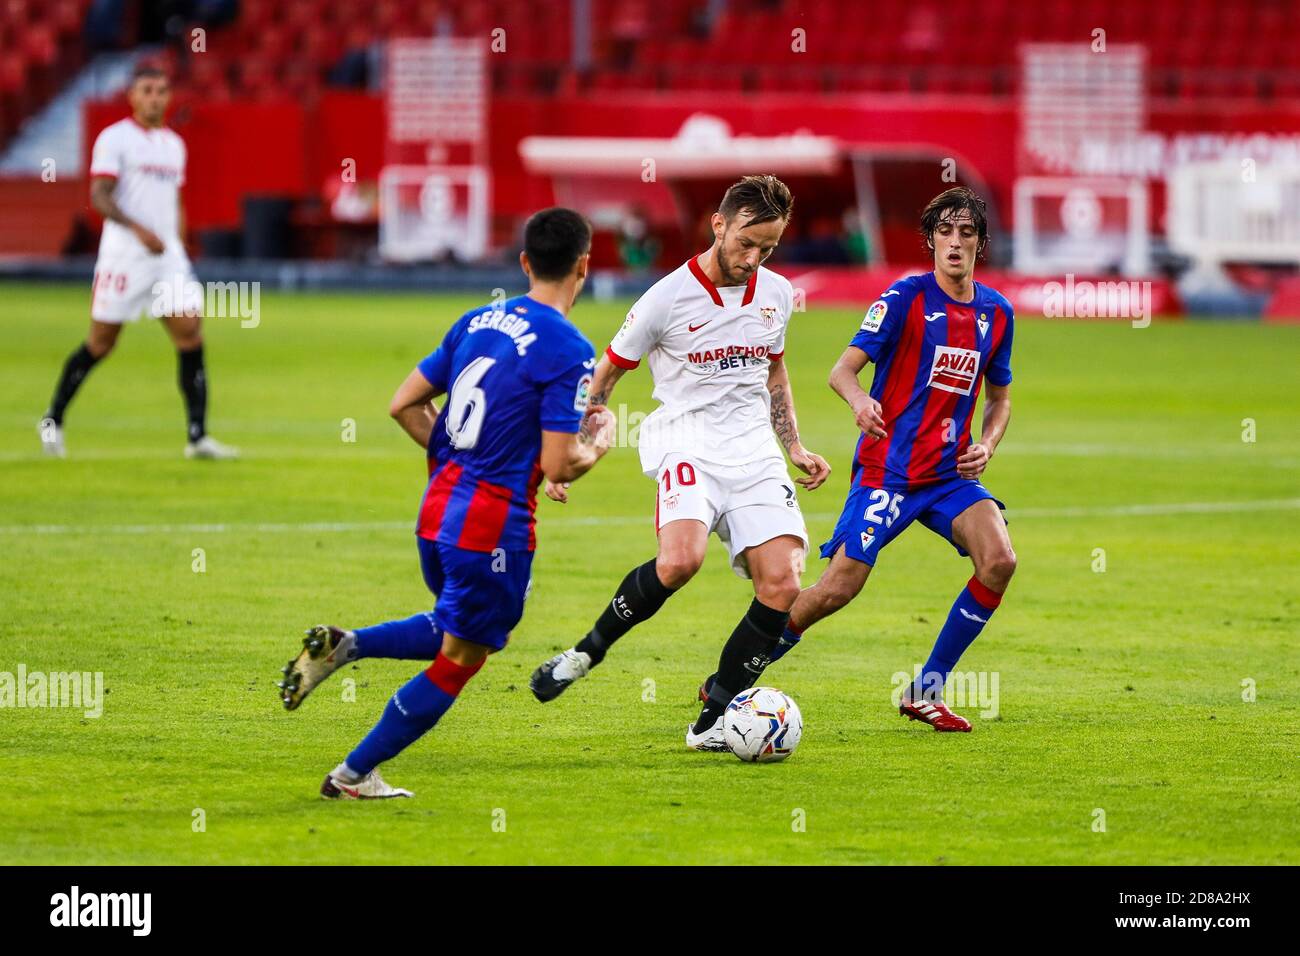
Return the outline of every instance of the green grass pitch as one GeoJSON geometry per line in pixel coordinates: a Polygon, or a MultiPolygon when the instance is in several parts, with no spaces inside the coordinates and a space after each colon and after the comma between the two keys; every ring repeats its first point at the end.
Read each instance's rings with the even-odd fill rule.
{"type": "MultiPolygon", "coordinates": [[[[386,418],[391,392],[472,299],[457,296],[263,295],[258,328],[216,318],[207,322],[212,434],[245,450],[238,463],[186,462],[174,354],[156,323],[128,327],[116,355],[93,372],[67,417],[68,460],[41,459],[34,429],[64,357],[84,333],[88,289],[6,285],[0,373],[0,672],[103,672],[107,693],[98,719],[71,708],[0,708],[0,860],[43,863],[1300,863],[1300,651],[1300,405],[1296,400],[1300,329],[1249,324],[1018,321],[1011,430],[984,479],[1008,507],[1020,568],[1002,609],[959,667],[998,678],[997,718],[976,718],[972,735],[941,735],[899,717],[889,704],[892,676],[921,662],[970,565],[920,525],[891,545],[859,601],[819,626],[765,678],[801,703],[807,726],[799,753],[781,765],[756,766],[682,747],[696,688],[751,596],[714,542],[703,572],[652,621],[624,639],[592,676],[551,705],[536,704],[526,687],[533,666],[582,635],[627,568],[653,555],[653,487],[622,448],[576,485],[568,507],[541,502],[534,591],[510,647],[490,661],[436,731],[385,768],[387,779],[417,792],[413,801],[331,805],[316,796],[321,778],[374,722],[391,692],[418,669],[410,662],[367,661],[333,678],[295,714],[282,711],[273,684],[307,624],[360,626],[429,608],[410,529],[424,482],[423,454],[386,418]]],[[[825,539],[842,504],[855,432],[849,412],[825,386],[826,372],[858,324],[858,311],[817,309],[795,316],[787,349],[803,437],[837,469],[825,488],[800,495],[814,543],[825,539]]],[[[574,317],[600,348],[618,326],[627,304],[582,302],[574,317]]],[[[627,375],[613,403],[649,410],[649,375],[627,375]]]]}

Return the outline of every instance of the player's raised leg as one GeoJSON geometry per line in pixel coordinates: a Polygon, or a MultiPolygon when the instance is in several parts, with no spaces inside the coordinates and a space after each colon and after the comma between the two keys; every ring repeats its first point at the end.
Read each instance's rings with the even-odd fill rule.
{"type": "Polygon", "coordinates": [[[329,676],[347,664],[366,658],[413,660],[429,660],[435,656],[441,640],[441,631],[436,624],[434,612],[430,611],[404,618],[352,630],[343,629],[333,625],[317,625],[307,630],[299,654],[283,668],[284,679],[279,683],[282,701],[287,710],[297,709],[308,695],[329,676]]]}
{"type": "Polygon", "coordinates": [[[546,661],[535,670],[530,681],[530,687],[538,701],[547,702],[556,698],[575,681],[585,676],[602,661],[611,646],[635,626],[651,618],[676,591],[687,583],[702,566],[706,553],[709,529],[703,520],[684,519],[671,521],[660,528],[658,553],[655,558],[629,571],[616,590],[611,600],[585,637],[572,648],[546,661]]]}
{"type": "Polygon", "coordinates": [[[969,506],[952,520],[951,539],[970,554],[975,572],[955,601],[916,683],[900,705],[900,714],[929,723],[938,730],[968,732],[971,728],[969,721],[950,712],[942,700],[944,684],[964,652],[979,635],[998,607],[1015,571],[1016,558],[1002,514],[996,502],[987,498],[969,506]]]}
{"type": "Polygon", "coordinates": [[[841,545],[834,553],[829,563],[815,583],[801,592],[791,609],[789,619],[771,659],[772,663],[778,660],[799,642],[806,630],[821,620],[846,606],[861,592],[872,569],[870,565],[847,556],[845,546],[841,545]]]}
{"type": "MultiPolygon", "coordinates": [[[[207,434],[206,421],[208,394],[203,341],[201,333],[201,317],[192,309],[185,314],[161,317],[177,351],[178,365],[178,383],[185,403],[187,418],[187,443],[185,451],[186,458],[229,459],[238,457],[237,449],[219,442],[207,434]]],[[[178,273],[178,281],[186,281],[180,278],[186,273],[178,273]]]]}
{"type": "Polygon", "coordinates": [[[433,728],[454,703],[467,682],[480,670],[491,649],[486,645],[464,640],[449,633],[444,636],[441,650],[430,667],[416,675],[397,691],[389,701],[379,721],[344,761],[327,774],[321,786],[321,796],[332,799],[369,799],[413,796],[410,791],[389,786],[378,773],[378,765],[394,757],[433,728]]]}
{"type": "Polygon", "coordinates": [[[67,408],[90,371],[113,350],[122,327],[121,323],[92,320],[90,330],[85,341],[69,355],[63,367],[48,409],[40,422],[40,433],[44,452],[49,455],[62,458],[66,455],[63,436],[63,421],[67,408]]]}
{"type": "MultiPolygon", "coordinates": [[[[333,673],[347,664],[364,658],[377,658],[427,661],[435,657],[443,641],[443,627],[438,622],[435,611],[427,611],[405,618],[351,630],[329,625],[318,625],[307,630],[301,652],[283,668],[284,679],[279,684],[282,702],[287,710],[296,710],[313,690],[333,673]]],[[[431,594],[437,599],[443,590],[445,576],[438,546],[434,541],[417,537],[422,576],[431,594]]]]}
{"type": "Polygon", "coordinates": [[[758,684],[789,618],[789,613],[800,592],[800,574],[807,543],[794,535],[781,535],[742,551],[754,587],[755,598],[723,647],[715,675],[709,685],[707,699],[696,722],[687,729],[686,746],[699,750],[727,750],[722,733],[723,712],[736,693],[758,684]]]}
{"type": "Polygon", "coordinates": [[[845,545],[840,545],[816,582],[802,591],[791,609],[789,621],[772,660],[777,660],[799,641],[805,631],[821,620],[848,605],[862,591],[873,567],[847,556],[845,545]]]}

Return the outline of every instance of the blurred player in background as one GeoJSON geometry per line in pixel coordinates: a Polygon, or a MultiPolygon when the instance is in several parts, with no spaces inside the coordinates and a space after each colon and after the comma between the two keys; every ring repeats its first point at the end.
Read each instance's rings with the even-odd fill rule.
{"type": "MultiPolygon", "coordinates": [[[[636,303],[597,367],[592,402],[604,404],[621,376],[647,356],[660,405],[639,428],[641,469],[657,481],[658,556],[629,572],[588,634],[576,646],[543,663],[532,675],[531,688],[541,702],[552,700],[603,660],[613,642],[651,616],[701,568],[712,531],[727,545],[735,574],[753,580],[755,598],[722,650],[715,681],[697,721],[686,729],[686,746],[699,750],[725,750],[721,715],[734,695],[757,684],[799,591],[808,535],[780,446],[806,477],[796,481],[811,491],[830,475],[826,461],[800,444],[788,372],[782,358],[794,298],[790,282],[760,265],[775,248],[790,218],[793,200],[787,187],[773,176],[747,176],[728,189],[711,221],[715,244],[658,282],[636,303]]],[[[547,495],[565,501],[565,489],[548,485],[547,495]]]]}
{"type": "Polygon", "coordinates": [[[588,407],[595,350],[567,316],[587,276],[591,231],[586,220],[570,209],[554,208],[535,213],[526,224],[521,264],[530,281],[529,294],[469,311],[453,324],[439,347],[413,370],[391,401],[390,413],[427,453],[429,478],[418,519],[417,540],[424,580],[437,601],[433,611],[352,631],[326,625],[310,629],[299,656],[284,669],[282,702],[294,710],[315,686],[344,664],[366,657],[432,660],[432,665],[397,690],[371,733],[325,778],[320,793],[327,798],[365,799],[412,796],[409,791],[386,785],[376,769],[432,729],[491,653],[501,650],[523,614],[535,544],[536,489],[543,475],[552,482],[571,482],[589,470],[607,450],[616,422],[603,407],[588,407]],[[449,396],[441,413],[430,403],[443,393],[449,396]]]}
{"type": "Polygon", "coordinates": [[[942,731],[971,731],[970,721],[951,712],[942,699],[944,684],[963,652],[976,639],[1001,602],[1017,563],[1001,510],[1004,506],[979,481],[1009,422],[1013,310],[1006,297],[972,279],[976,261],[988,243],[985,203],[968,189],[958,186],[935,197],[923,212],[920,230],[933,254],[934,272],[897,281],[869,308],[860,329],[831,372],[830,385],[850,406],[861,431],[851,477],[851,490],[832,538],[821,547],[821,557],[831,559],[818,581],[799,595],[774,660],[786,653],[808,627],[849,603],[862,589],[881,550],[916,520],[952,543],[960,555],[971,557],[975,572],[954,603],[920,675],[900,700],[900,713],[942,731]],[[971,442],[970,426],[983,381],[988,380],[980,442],[971,442]],[[858,375],[869,361],[877,364],[870,392],[862,390],[858,375]]]}
{"type": "Polygon", "coordinates": [[[162,320],[178,352],[179,386],[184,398],[188,424],[186,458],[224,459],[237,457],[236,450],[213,439],[206,431],[207,385],[201,329],[203,295],[183,246],[183,214],[179,191],[185,180],[186,150],[183,140],[163,123],[171,95],[168,79],[163,70],[145,65],[135,70],[127,93],[133,116],[108,126],[98,136],[92,150],[90,204],[105,218],[93,280],[90,330],[86,341],[67,358],[40,431],[43,448],[48,455],[65,456],[63,422],[67,407],[91,369],[113,349],[124,323],[136,321],[144,311],[162,320]]]}

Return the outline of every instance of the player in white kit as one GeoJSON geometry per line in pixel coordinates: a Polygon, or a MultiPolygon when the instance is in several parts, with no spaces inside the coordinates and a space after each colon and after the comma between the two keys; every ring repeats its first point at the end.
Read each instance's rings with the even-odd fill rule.
{"type": "Polygon", "coordinates": [[[93,144],[91,167],[91,204],[105,219],[92,287],[91,325],[87,340],[67,359],[48,410],[39,427],[45,453],[64,457],[63,419],[67,407],[89,371],[112,350],[124,323],[136,321],[143,312],[162,320],[178,352],[179,384],[185,401],[188,423],[187,458],[234,458],[238,452],[206,434],[207,385],[200,328],[204,294],[194,275],[182,241],[180,190],[185,178],[186,148],[180,137],[163,123],[171,92],[166,74],[154,67],[144,66],[136,69],[127,93],[133,115],[104,129],[93,144]]]}
{"type": "MultiPolygon", "coordinates": [[[[795,492],[796,483],[810,490],[821,486],[831,471],[826,461],[800,444],[788,374],[782,357],[794,296],[788,280],[760,266],[777,244],[790,216],[792,199],[788,188],[773,176],[747,176],[729,188],[712,220],[715,244],[658,282],[636,303],[597,366],[591,388],[592,403],[605,405],[618,378],[646,358],[655,384],[653,396],[660,404],[638,430],[642,470],[657,481],[656,522],[658,557],[630,571],[591,631],[576,646],[543,663],[532,676],[531,687],[538,700],[550,701],[601,661],[612,643],[637,624],[650,618],[702,565],[711,531],[727,546],[735,574],[753,580],[755,599],[724,647],[702,713],[686,734],[687,746],[700,750],[724,750],[722,714],[733,695],[757,684],[800,589],[800,574],[809,541],[795,492]],[[780,448],[807,477],[791,480],[780,448]]],[[[547,484],[547,496],[566,502],[566,487],[547,484]]]]}

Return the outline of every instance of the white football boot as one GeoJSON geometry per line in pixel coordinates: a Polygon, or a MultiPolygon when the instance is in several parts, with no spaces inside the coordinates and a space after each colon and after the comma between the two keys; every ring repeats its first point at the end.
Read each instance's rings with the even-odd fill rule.
{"type": "Polygon", "coordinates": [[[350,662],[355,652],[356,634],[333,626],[318,625],[306,631],[301,652],[282,669],[284,680],[277,682],[282,702],[287,710],[295,710],[312,690],[338,669],[350,662]]]}
{"type": "Polygon", "coordinates": [[[44,454],[50,457],[65,458],[66,454],[63,431],[62,427],[54,423],[53,419],[45,418],[38,423],[38,432],[40,436],[44,454]]]}
{"type": "Polygon", "coordinates": [[[549,702],[557,697],[575,681],[584,677],[590,672],[592,666],[590,656],[585,652],[569,649],[551,658],[536,669],[530,679],[530,688],[537,699],[541,702],[549,702]]]}
{"type": "Polygon", "coordinates": [[[730,749],[726,743],[724,733],[724,715],[719,715],[714,724],[703,732],[697,735],[693,730],[694,724],[688,724],[686,735],[686,746],[693,750],[709,752],[726,752],[730,749]]]}
{"type": "Polygon", "coordinates": [[[189,459],[228,460],[238,459],[239,455],[238,449],[220,442],[207,434],[196,441],[187,443],[185,450],[185,457],[189,459]]]}
{"type": "Polygon", "coordinates": [[[403,798],[414,797],[413,791],[390,786],[381,777],[377,768],[355,782],[346,782],[351,775],[343,763],[326,775],[320,789],[321,796],[326,799],[350,799],[357,800],[403,798]]]}

